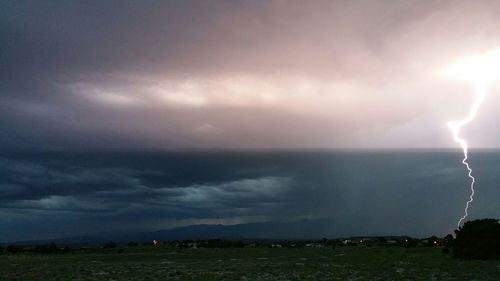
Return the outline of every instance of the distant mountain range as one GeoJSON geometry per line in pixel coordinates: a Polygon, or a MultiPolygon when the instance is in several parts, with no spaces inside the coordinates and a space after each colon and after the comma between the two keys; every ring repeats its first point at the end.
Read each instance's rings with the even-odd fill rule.
{"type": "Polygon", "coordinates": [[[130,240],[130,238],[135,238],[135,240],[150,240],[154,239],[159,240],[199,239],[211,239],[215,238],[230,239],[320,239],[327,236],[333,232],[333,221],[329,219],[318,219],[314,220],[302,220],[291,222],[273,222],[251,223],[232,225],[195,225],[151,232],[142,233],[132,236],[126,236],[119,240],[130,240]]]}
{"type": "Polygon", "coordinates": [[[76,245],[81,246],[90,245],[94,245],[111,240],[124,243],[130,241],[135,241],[139,242],[157,240],[161,241],[166,240],[199,239],[213,239],[217,238],[226,239],[320,239],[324,237],[335,238],[331,236],[341,234],[334,227],[334,223],[332,219],[314,219],[312,220],[302,220],[290,222],[273,222],[251,223],[232,225],[212,225],[202,224],[157,231],[125,234],[111,234],[95,236],[82,236],[40,240],[20,241],[0,244],[4,245],[8,244],[19,245],[30,245],[54,243],[58,245],[76,245]]]}

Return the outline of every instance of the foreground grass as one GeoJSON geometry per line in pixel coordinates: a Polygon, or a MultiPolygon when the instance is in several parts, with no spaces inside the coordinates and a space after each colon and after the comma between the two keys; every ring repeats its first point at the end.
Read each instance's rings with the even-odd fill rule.
{"type": "Polygon", "coordinates": [[[45,255],[26,254],[0,255],[0,280],[200,280],[204,281],[217,280],[334,280],[500,280],[500,261],[460,261],[443,254],[436,248],[416,248],[412,249],[372,247],[343,247],[335,249],[270,249],[266,248],[224,249],[191,249],[178,252],[174,249],[163,247],[140,247],[131,249],[127,248],[123,253],[118,253],[116,249],[98,250],[88,253],[45,255]]]}

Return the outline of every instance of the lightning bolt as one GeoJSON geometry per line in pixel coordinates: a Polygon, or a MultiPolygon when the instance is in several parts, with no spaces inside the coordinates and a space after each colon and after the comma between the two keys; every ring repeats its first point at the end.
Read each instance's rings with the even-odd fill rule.
{"type": "Polygon", "coordinates": [[[454,141],[458,143],[462,149],[464,157],[462,162],[468,171],[468,176],[471,182],[470,185],[470,194],[469,199],[466,204],[463,217],[460,218],[457,225],[459,227],[463,221],[467,218],[468,214],[468,210],[470,205],[474,199],[476,178],[473,175],[473,171],[469,162],[468,161],[468,145],[466,140],[459,135],[463,127],[475,119],[478,110],[482,102],[484,101],[486,92],[486,83],[482,82],[475,82],[475,98],[472,106],[468,115],[464,119],[457,121],[452,121],[448,122],[448,126],[452,132],[454,141]]]}
{"type": "Polygon", "coordinates": [[[468,145],[466,140],[460,136],[461,131],[463,127],[475,119],[477,113],[480,106],[485,99],[487,83],[500,80],[500,49],[494,49],[483,53],[469,55],[458,59],[440,71],[440,75],[448,78],[452,78],[472,82],[474,86],[475,98],[469,113],[464,119],[457,121],[449,121],[448,125],[452,132],[454,141],[458,143],[462,149],[464,157],[462,161],[468,172],[468,176],[470,179],[470,195],[465,207],[463,216],[459,220],[457,226],[460,227],[461,223],[467,218],[470,205],[474,199],[476,178],[473,175],[473,171],[468,160],[468,145]]]}

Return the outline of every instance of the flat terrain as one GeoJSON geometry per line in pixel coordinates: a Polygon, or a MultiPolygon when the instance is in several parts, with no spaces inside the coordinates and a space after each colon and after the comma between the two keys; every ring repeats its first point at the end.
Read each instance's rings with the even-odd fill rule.
{"type": "Polygon", "coordinates": [[[124,248],[124,253],[118,253],[118,249],[95,250],[85,253],[80,252],[48,255],[28,254],[0,254],[0,280],[201,280],[205,281],[216,280],[374,280],[500,280],[500,261],[464,261],[456,260],[444,254],[437,248],[418,248],[408,249],[396,247],[387,248],[379,247],[338,247],[334,250],[328,248],[306,249],[264,248],[223,249],[188,249],[180,251],[171,248],[161,247],[144,247],[124,248]]]}

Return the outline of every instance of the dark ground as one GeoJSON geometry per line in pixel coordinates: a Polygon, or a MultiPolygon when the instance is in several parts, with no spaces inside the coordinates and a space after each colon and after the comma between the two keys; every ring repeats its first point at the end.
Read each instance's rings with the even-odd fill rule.
{"type": "Polygon", "coordinates": [[[191,249],[179,250],[162,245],[157,247],[145,246],[129,248],[97,249],[80,252],[41,255],[32,253],[0,254],[0,272],[1,280],[201,280],[205,281],[216,280],[375,280],[500,280],[500,260],[480,261],[460,261],[442,253],[440,248],[422,247],[408,249],[400,247],[338,247],[334,250],[330,248],[303,248],[299,249],[277,248],[204,249],[191,249]]]}

